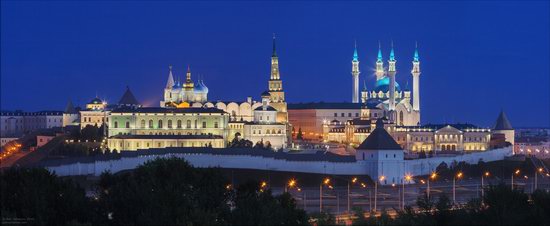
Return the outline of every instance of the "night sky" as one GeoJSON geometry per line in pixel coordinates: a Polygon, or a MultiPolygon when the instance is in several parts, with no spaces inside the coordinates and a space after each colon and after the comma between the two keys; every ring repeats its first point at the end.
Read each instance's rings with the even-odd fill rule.
{"type": "Polygon", "coordinates": [[[266,90],[270,64],[272,33],[276,33],[281,75],[288,102],[333,101],[351,101],[351,63],[354,39],[357,40],[361,72],[361,87],[365,79],[369,89],[373,88],[375,77],[373,71],[379,39],[387,62],[391,39],[394,43],[397,62],[397,80],[402,87],[412,87],[411,64],[415,44],[418,40],[422,74],[420,78],[421,92],[422,122],[468,122],[487,127],[492,126],[500,110],[504,108],[513,126],[550,126],[550,45],[550,7],[547,1],[523,2],[457,2],[304,2],[127,2],[1,2],[1,110],[62,110],[69,99],[81,106],[97,95],[109,102],[117,102],[127,85],[146,106],[158,106],[168,74],[168,65],[173,64],[175,76],[183,76],[189,64],[195,80],[200,74],[209,88],[209,100],[227,100],[244,101],[248,95],[258,100],[260,93],[266,90]]]}

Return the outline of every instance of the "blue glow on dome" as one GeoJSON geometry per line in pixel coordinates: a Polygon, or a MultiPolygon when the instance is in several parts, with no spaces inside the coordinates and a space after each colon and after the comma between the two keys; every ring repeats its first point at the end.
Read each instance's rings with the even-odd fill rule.
{"type": "Polygon", "coordinates": [[[390,61],[394,61],[395,60],[394,51],[392,47],[390,54],[390,61]]]}
{"type": "Polygon", "coordinates": [[[417,62],[419,61],[419,58],[418,51],[419,50],[415,49],[414,56],[414,61],[417,62]]]}
{"type": "Polygon", "coordinates": [[[383,60],[382,55],[381,49],[379,49],[377,59],[378,61],[382,61],[383,60]]]}
{"type": "Polygon", "coordinates": [[[353,57],[353,61],[356,61],[354,62],[358,61],[358,55],[357,50],[355,47],[353,57]]]}
{"type": "MultiPolygon", "coordinates": [[[[387,76],[385,76],[379,80],[377,80],[375,86],[374,90],[377,94],[380,90],[381,91],[384,93],[388,92],[389,91],[390,83],[390,78],[387,76]]],[[[396,80],[395,85],[396,92],[397,91],[401,91],[400,85],[399,85],[396,80]]]]}

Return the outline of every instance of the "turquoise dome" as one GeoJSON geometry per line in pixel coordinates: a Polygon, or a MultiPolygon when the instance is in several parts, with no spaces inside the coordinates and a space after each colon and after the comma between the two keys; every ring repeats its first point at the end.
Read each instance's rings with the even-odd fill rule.
{"type": "MultiPolygon", "coordinates": [[[[384,93],[388,92],[389,91],[390,83],[390,78],[387,76],[385,76],[381,79],[376,81],[375,87],[374,90],[377,93],[381,91],[384,93]]],[[[396,80],[395,85],[396,92],[397,91],[401,91],[400,85],[399,85],[396,80]]]]}

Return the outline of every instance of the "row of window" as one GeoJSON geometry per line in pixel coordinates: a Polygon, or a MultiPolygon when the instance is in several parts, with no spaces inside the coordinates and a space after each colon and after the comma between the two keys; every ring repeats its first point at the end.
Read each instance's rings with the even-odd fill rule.
{"type": "MultiPolygon", "coordinates": [[[[101,120],[93,121],[91,120],[94,118],[90,117],[83,117],[83,122],[99,122],[101,121],[103,123],[105,119],[102,117],[101,120]]],[[[108,117],[107,120],[108,122],[108,117]]]]}
{"type": "MultiPolygon", "coordinates": [[[[280,129],[276,131],[275,129],[271,129],[273,130],[265,129],[267,130],[263,133],[265,134],[280,134],[283,132],[280,129]]],[[[252,130],[253,134],[262,134],[262,130],[252,130]]]]}
{"type": "MultiPolygon", "coordinates": [[[[192,121],[187,119],[185,128],[189,129],[192,128],[192,121]]],[[[168,119],[167,124],[167,128],[174,128],[173,121],[168,119]]],[[[163,120],[159,120],[156,127],[160,129],[163,128],[163,120]]],[[[182,120],[177,120],[176,124],[176,128],[182,128],[182,120]]],[[[141,120],[140,124],[140,128],[146,128],[146,122],[145,120],[141,120]]],[[[154,128],[154,124],[153,120],[149,120],[148,123],[148,128],[154,128]]],[[[207,128],[207,122],[203,120],[202,124],[202,128],[207,128]]],[[[119,128],[119,124],[116,120],[114,123],[114,128],[119,128]]],[[[130,122],[126,121],[128,122],[125,122],[125,128],[130,128],[130,122]]],[[[214,128],[219,128],[219,124],[218,122],[214,122],[214,128]]],[[[198,122],[196,119],[194,122],[194,128],[197,128],[197,124],[198,122]]]]}
{"type": "MultiPolygon", "coordinates": [[[[345,115],[346,115],[345,113],[341,113],[340,116],[341,117],[346,117],[345,115]]],[[[347,117],[352,117],[352,113],[348,113],[348,116],[347,117]]],[[[338,113],[334,113],[334,117],[338,117],[338,113]]],[[[359,117],[359,113],[355,113],[355,117],[359,117]]]]}

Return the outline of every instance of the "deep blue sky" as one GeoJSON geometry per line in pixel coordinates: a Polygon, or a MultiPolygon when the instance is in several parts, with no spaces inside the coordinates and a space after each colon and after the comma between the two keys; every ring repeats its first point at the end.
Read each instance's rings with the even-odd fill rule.
{"type": "Polygon", "coordinates": [[[195,79],[201,73],[210,91],[209,100],[245,100],[248,95],[258,99],[260,93],[266,89],[270,63],[272,32],[277,33],[281,72],[288,102],[328,101],[351,101],[351,61],[354,39],[357,39],[362,80],[366,78],[368,88],[373,88],[374,76],[372,72],[379,39],[382,43],[385,61],[388,57],[390,40],[394,41],[398,69],[397,80],[402,86],[412,81],[410,73],[414,42],[418,41],[421,60],[422,122],[468,122],[491,127],[501,108],[505,110],[514,126],[550,126],[549,56],[550,30],[549,5],[548,1],[526,2],[434,2],[234,2],[36,2],[1,2],[1,109],[6,110],[21,109],[25,110],[62,109],[69,98],[82,105],[97,94],[113,103],[117,101],[129,85],[138,99],[151,106],[158,106],[166,81],[169,64],[173,64],[176,75],[183,75],[189,63],[195,79]]]}

